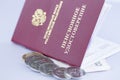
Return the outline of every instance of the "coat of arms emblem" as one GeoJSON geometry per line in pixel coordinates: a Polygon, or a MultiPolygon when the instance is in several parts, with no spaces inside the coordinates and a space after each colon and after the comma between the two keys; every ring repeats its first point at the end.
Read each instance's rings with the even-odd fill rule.
{"type": "Polygon", "coordinates": [[[46,12],[45,12],[41,9],[37,9],[34,13],[34,15],[32,15],[32,25],[35,26],[42,26],[43,24],[46,20],[46,12]]]}

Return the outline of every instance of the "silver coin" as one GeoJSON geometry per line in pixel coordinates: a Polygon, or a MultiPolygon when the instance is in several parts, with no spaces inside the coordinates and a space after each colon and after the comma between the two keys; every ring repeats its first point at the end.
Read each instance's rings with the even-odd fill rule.
{"type": "Polygon", "coordinates": [[[43,64],[48,63],[52,63],[54,62],[46,58],[43,58],[39,60],[36,60],[32,63],[31,68],[32,66],[33,64],[33,67],[38,70],[39,70],[39,67],[43,64]]]}
{"type": "Polygon", "coordinates": [[[42,64],[39,68],[39,69],[43,75],[48,75],[52,76],[52,73],[54,69],[58,68],[58,66],[56,64],[52,63],[46,63],[42,64]]]}
{"type": "Polygon", "coordinates": [[[71,78],[69,77],[74,78],[78,78],[84,75],[85,75],[85,74],[84,70],[80,70],[80,68],[78,67],[70,67],[66,69],[65,72],[65,76],[71,78]]]}
{"type": "Polygon", "coordinates": [[[38,72],[40,73],[40,71],[38,67],[42,64],[39,65],[38,63],[37,66],[33,64],[30,65],[27,65],[27,67],[33,71],[38,72]]]}
{"type": "Polygon", "coordinates": [[[64,73],[66,69],[67,68],[62,67],[58,67],[60,68],[55,68],[57,69],[53,70],[53,76],[58,79],[63,79],[61,80],[66,79],[68,78],[64,75],[64,73]]]}
{"type": "Polygon", "coordinates": [[[32,55],[30,56],[25,58],[25,63],[29,65],[29,63],[31,63],[36,60],[40,59],[41,57],[36,55],[32,55]]]}

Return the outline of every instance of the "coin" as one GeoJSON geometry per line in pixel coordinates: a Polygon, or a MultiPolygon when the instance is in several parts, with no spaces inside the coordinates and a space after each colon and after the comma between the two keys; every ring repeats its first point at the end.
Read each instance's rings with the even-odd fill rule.
{"type": "Polygon", "coordinates": [[[39,66],[44,63],[53,63],[53,61],[49,58],[45,56],[41,55],[32,54],[26,57],[25,58],[25,62],[28,66],[28,67],[34,71],[40,72],[39,71],[39,66]]]}
{"type": "Polygon", "coordinates": [[[36,69],[39,70],[39,67],[43,64],[48,63],[52,63],[54,62],[46,58],[41,58],[43,59],[37,60],[33,62],[34,66],[36,66],[36,69]]]}
{"type": "Polygon", "coordinates": [[[28,57],[30,56],[37,55],[44,57],[46,57],[42,54],[37,52],[29,52],[31,53],[24,54],[22,57],[24,60],[28,57]]]}
{"type": "Polygon", "coordinates": [[[80,70],[80,68],[78,67],[70,67],[65,70],[65,75],[66,77],[77,78],[81,77],[81,76],[85,75],[85,74],[84,70],[80,70]]]}
{"type": "Polygon", "coordinates": [[[53,61],[49,58],[43,55],[38,53],[39,52],[33,52],[30,54],[23,55],[24,59],[25,59],[25,63],[28,64],[29,64],[30,61],[30,63],[35,61],[40,63],[42,64],[43,63],[47,63],[47,62],[51,63],[52,62],[53,64],[53,61]],[[36,60],[37,60],[38,61],[36,61],[36,60]]]}
{"type": "Polygon", "coordinates": [[[66,69],[67,68],[61,67],[59,67],[54,70],[53,71],[53,76],[58,79],[66,79],[66,75],[65,77],[64,73],[66,69]]]}
{"type": "Polygon", "coordinates": [[[37,63],[39,64],[34,64],[32,63],[29,65],[26,66],[33,71],[38,72],[40,72],[39,67],[41,64],[37,63]]]}
{"type": "Polygon", "coordinates": [[[42,74],[47,75],[53,76],[52,75],[53,70],[57,68],[58,66],[56,64],[52,63],[46,63],[42,64],[39,68],[39,70],[40,70],[42,74]]]}
{"type": "Polygon", "coordinates": [[[33,61],[43,58],[40,56],[34,55],[30,55],[32,56],[26,57],[25,62],[25,63],[29,65],[29,64],[35,62],[33,61]]]}

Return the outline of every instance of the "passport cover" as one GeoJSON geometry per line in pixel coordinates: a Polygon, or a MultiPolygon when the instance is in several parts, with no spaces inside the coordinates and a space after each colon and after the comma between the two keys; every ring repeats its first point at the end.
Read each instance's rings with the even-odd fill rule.
{"type": "Polygon", "coordinates": [[[28,48],[42,53],[45,55],[58,60],[66,63],[73,66],[80,66],[87,48],[88,44],[92,34],[98,18],[101,10],[104,3],[104,0],[26,0],[25,4],[24,6],[20,17],[16,28],[12,39],[13,42],[20,44],[28,48]]]}

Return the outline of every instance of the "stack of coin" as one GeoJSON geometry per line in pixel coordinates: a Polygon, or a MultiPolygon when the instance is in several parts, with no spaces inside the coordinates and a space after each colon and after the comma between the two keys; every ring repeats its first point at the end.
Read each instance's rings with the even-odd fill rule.
{"type": "Polygon", "coordinates": [[[39,72],[42,74],[52,76],[58,79],[62,79],[60,80],[67,79],[74,79],[84,76],[82,75],[86,75],[85,74],[84,70],[80,70],[80,68],[78,67],[67,67],[69,68],[60,67],[57,65],[49,58],[40,53],[36,52],[30,52],[32,53],[25,54],[24,53],[23,58],[27,66],[34,71],[39,72]]]}

